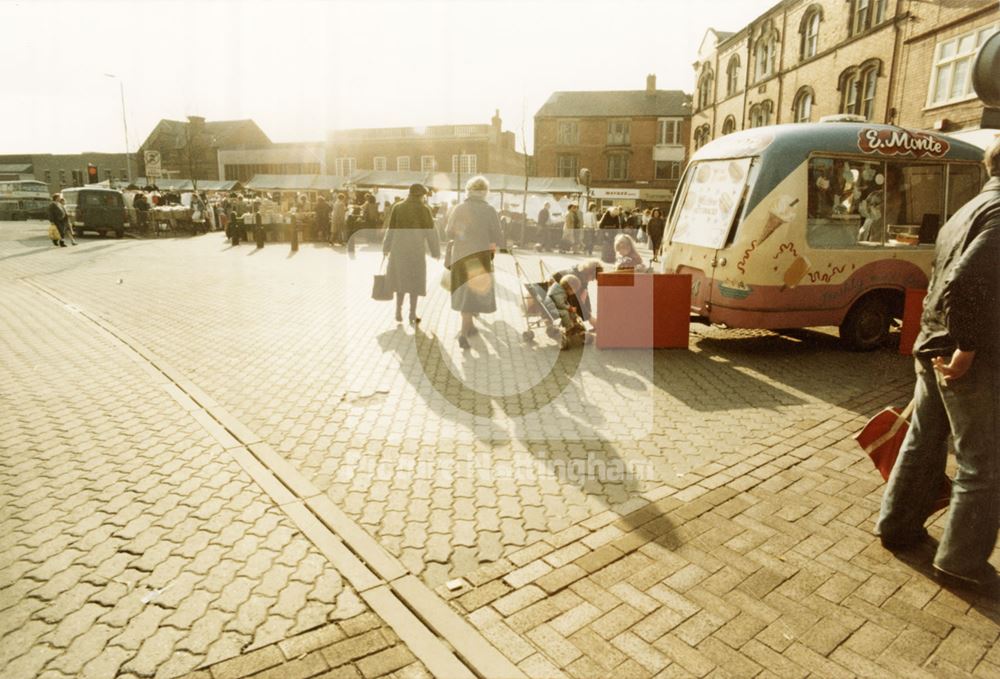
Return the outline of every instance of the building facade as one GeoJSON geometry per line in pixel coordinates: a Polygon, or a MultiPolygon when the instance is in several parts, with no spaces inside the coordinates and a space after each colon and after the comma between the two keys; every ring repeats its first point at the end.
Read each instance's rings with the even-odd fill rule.
{"type": "Polygon", "coordinates": [[[983,106],[972,92],[969,73],[976,48],[997,28],[1000,8],[994,0],[783,0],[737,32],[707,31],[694,64],[696,84],[689,145],[693,151],[716,137],[741,129],[779,123],[814,122],[829,114],[853,114],[874,122],[951,132],[981,125],[983,106]]]}
{"type": "Polygon", "coordinates": [[[514,132],[502,131],[502,123],[498,110],[489,124],[431,126],[424,128],[376,128],[341,130],[331,132],[327,139],[326,166],[330,174],[346,176],[357,170],[461,173],[464,177],[480,173],[525,174],[526,156],[516,150],[514,132]]]}
{"type": "Polygon", "coordinates": [[[167,120],[161,120],[142,144],[137,154],[139,163],[139,176],[148,176],[145,165],[144,151],[154,150],[160,153],[162,173],[165,178],[179,178],[217,180],[222,179],[218,154],[219,150],[260,149],[272,147],[272,142],[253,120],[219,121],[208,122],[200,116],[189,116],[186,122],[167,120]]]}
{"type": "Polygon", "coordinates": [[[900,121],[907,126],[936,130],[967,139],[984,146],[1000,128],[1000,112],[986,109],[973,90],[970,75],[977,51],[988,37],[1000,29],[1000,4],[991,1],[975,2],[909,3],[912,12],[920,11],[905,26],[900,57],[898,85],[893,99],[900,121]]]}
{"type": "Polygon", "coordinates": [[[327,170],[325,145],[321,142],[308,142],[304,143],[276,143],[267,148],[253,149],[219,149],[218,154],[218,172],[221,179],[228,180],[235,180],[245,183],[258,174],[271,175],[307,175],[328,174],[327,170]]]}
{"type": "Polygon", "coordinates": [[[601,92],[554,92],[534,116],[535,175],[577,178],[584,167],[590,171],[590,196],[597,201],[632,206],[669,206],[687,158],[685,143],[689,137],[690,97],[681,91],[656,90],[655,75],[649,75],[645,90],[601,92]]]}
{"type": "Polygon", "coordinates": [[[13,171],[16,167],[18,177],[12,176],[15,172],[1,173],[5,179],[34,179],[45,182],[49,187],[49,193],[55,193],[66,187],[81,186],[88,183],[88,165],[96,166],[98,179],[102,181],[108,180],[123,187],[127,185],[130,177],[137,176],[136,154],[86,152],[78,154],[30,154],[0,155],[0,166],[8,166],[13,171]]]}

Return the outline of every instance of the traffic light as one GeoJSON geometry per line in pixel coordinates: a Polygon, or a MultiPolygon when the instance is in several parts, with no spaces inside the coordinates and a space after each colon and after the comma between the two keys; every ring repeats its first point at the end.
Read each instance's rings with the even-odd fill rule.
{"type": "Polygon", "coordinates": [[[88,183],[93,184],[98,183],[98,167],[92,164],[88,164],[87,167],[88,183]]]}

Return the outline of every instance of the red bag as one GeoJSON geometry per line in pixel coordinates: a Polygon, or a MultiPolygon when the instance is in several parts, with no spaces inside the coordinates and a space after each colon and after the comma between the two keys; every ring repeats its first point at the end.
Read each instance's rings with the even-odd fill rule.
{"type": "MultiPolygon", "coordinates": [[[[888,480],[908,430],[908,420],[913,408],[913,400],[903,409],[889,407],[875,415],[854,438],[868,455],[884,480],[888,480]]],[[[951,481],[946,475],[942,480],[939,496],[933,506],[933,513],[943,509],[949,504],[951,493],[951,481]]]]}

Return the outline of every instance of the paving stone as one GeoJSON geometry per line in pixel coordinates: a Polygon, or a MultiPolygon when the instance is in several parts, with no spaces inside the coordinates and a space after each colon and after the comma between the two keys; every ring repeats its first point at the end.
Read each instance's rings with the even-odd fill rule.
{"type": "Polygon", "coordinates": [[[211,671],[213,679],[239,679],[280,664],[284,659],[277,647],[270,646],[239,656],[227,661],[221,662],[212,666],[211,671]]]}
{"type": "Polygon", "coordinates": [[[359,636],[346,639],[333,644],[322,649],[322,654],[331,667],[336,668],[346,663],[380,651],[387,648],[390,644],[379,630],[371,630],[359,636]]]}

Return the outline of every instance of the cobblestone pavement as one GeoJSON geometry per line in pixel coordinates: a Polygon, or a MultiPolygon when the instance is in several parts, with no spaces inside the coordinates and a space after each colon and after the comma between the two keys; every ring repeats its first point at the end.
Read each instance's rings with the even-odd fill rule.
{"type": "MultiPolygon", "coordinates": [[[[131,427],[132,437],[121,433],[122,463],[108,461],[107,474],[129,475],[138,458],[132,438],[154,430],[184,445],[186,460],[219,456],[188,442],[182,417],[163,396],[137,398],[116,382],[127,365],[85,327],[53,333],[38,292],[8,281],[24,277],[141,342],[268,444],[404,567],[434,590],[528,676],[992,676],[1000,674],[998,603],[942,590],[928,577],[926,558],[895,559],[869,534],[882,489],[877,476],[850,438],[867,416],[887,404],[905,402],[912,383],[908,361],[888,349],[870,354],[842,353],[828,333],[726,332],[695,326],[690,352],[602,352],[589,346],[569,360],[542,336],[526,346],[511,259],[498,256],[501,308],[466,355],[453,345],[458,323],[432,273],[421,333],[393,323],[390,306],[368,300],[378,255],[363,249],[355,261],[330,248],[306,246],[292,257],[285,246],[228,248],[218,233],[192,239],[145,242],[86,240],[78,249],[45,249],[43,227],[37,223],[0,242],[0,271],[21,316],[38,316],[32,340],[8,341],[5,350],[19,357],[30,351],[63,369],[19,366],[4,391],[22,439],[33,445],[31,460],[114,427],[131,427]],[[59,397],[61,416],[37,420],[68,374],[93,377],[59,397]],[[113,417],[110,393],[141,404],[113,417]],[[85,387],[101,394],[81,403],[85,387]],[[64,438],[47,438],[50,426],[64,438]],[[457,591],[443,584],[460,578],[457,591]]],[[[3,604],[17,611],[0,646],[51,664],[64,654],[47,639],[17,637],[38,612],[24,580],[41,587],[49,576],[27,577],[19,541],[6,537],[3,604]]],[[[63,506],[43,512],[33,503],[2,519],[17,533],[22,514],[53,526],[63,506]]],[[[217,657],[181,658],[158,646],[161,656],[189,669],[217,657]]],[[[51,497],[95,484],[61,477],[51,497]]],[[[159,471],[179,454],[168,445],[150,465],[159,471]]],[[[75,549],[70,528],[49,550],[75,549]]],[[[19,471],[17,487],[5,476],[4,494],[28,487],[19,471]]],[[[261,648],[303,629],[289,624],[261,648]]],[[[175,634],[156,620],[149,634],[175,634]]],[[[380,639],[392,645],[392,631],[382,628],[380,639]]],[[[404,644],[392,653],[411,658],[404,644]]]]}
{"type": "Polygon", "coordinates": [[[338,667],[337,677],[360,665],[367,677],[409,667],[407,676],[424,676],[423,668],[322,556],[286,518],[194,416],[185,410],[110,338],[101,335],[72,308],[64,308],[10,277],[11,269],[0,262],[0,366],[0,505],[0,676],[9,679],[40,677],[175,677],[197,667],[221,662],[219,676],[232,676],[241,654],[259,649],[253,657],[277,654],[278,642],[294,660],[317,634],[328,648],[307,658],[313,667],[338,667]]]}

